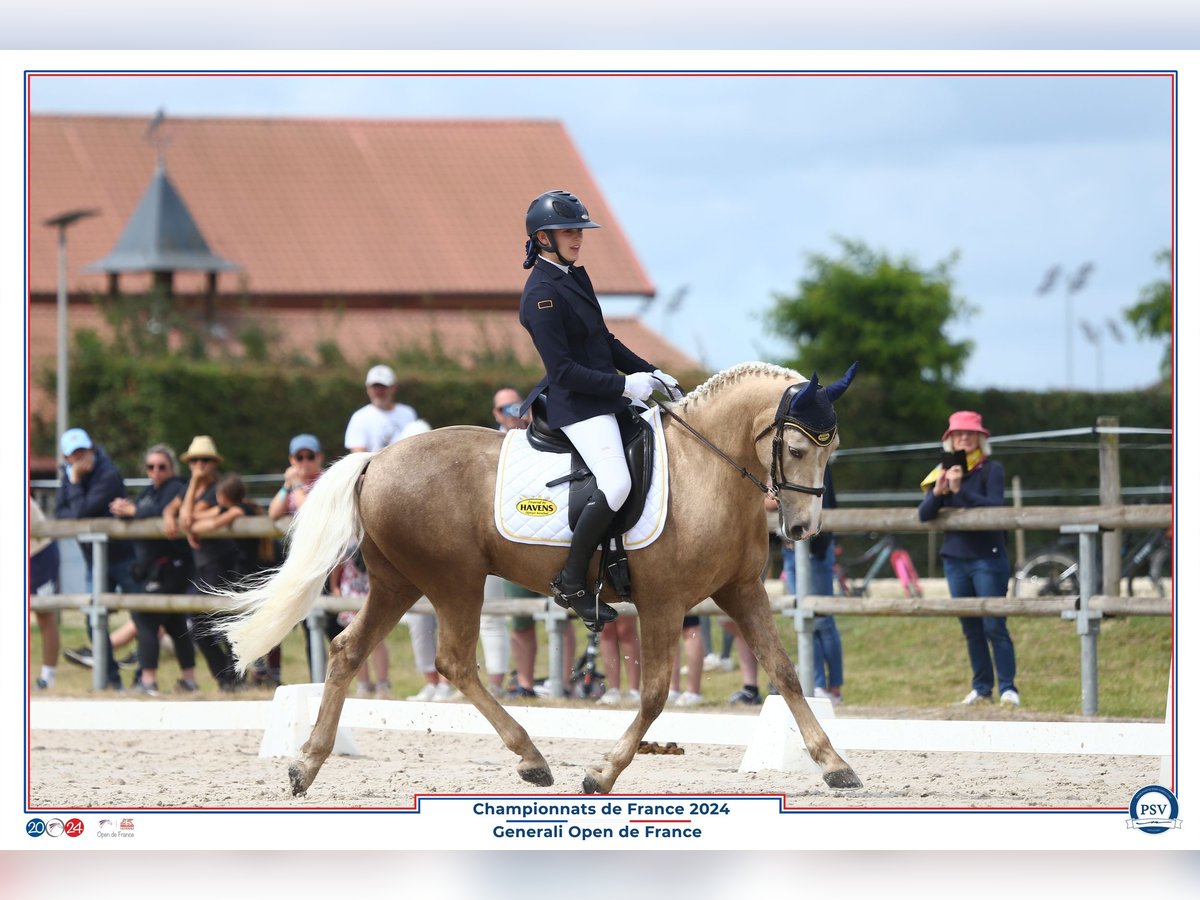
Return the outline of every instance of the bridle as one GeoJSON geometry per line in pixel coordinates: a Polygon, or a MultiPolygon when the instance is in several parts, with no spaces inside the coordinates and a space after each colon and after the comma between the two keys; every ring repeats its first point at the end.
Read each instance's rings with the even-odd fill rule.
{"type": "Polygon", "coordinates": [[[796,428],[820,447],[828,446],[836,434],[836,421],[827,431],[815,432],[789,413],[794,396],[807,385],[797,384],[789,387],[782,396],[774,421],[760,432],[753,440],[753,446],[774,430],[770,476],[770,486],[759,479],[667,407],[659,405],[660,410],[679,424],[705,446],[723,459],[743,476],[751,481],[765,495],[775,497],[783,490],[790,490],[815,496],[824,496],[824,486],[812,487],[780,479],[783,472],[783,436],[785,428],[796,428]]]}

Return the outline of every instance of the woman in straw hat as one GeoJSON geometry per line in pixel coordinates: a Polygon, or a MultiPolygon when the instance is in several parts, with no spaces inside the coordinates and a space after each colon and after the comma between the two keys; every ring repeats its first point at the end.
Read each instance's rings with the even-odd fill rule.
{"type": "MultiPolygon", "coordinates": [[[[205,587],[221,588],[238,569],[238,546],[232,538],[207,538],[202,541],[193,529],[199,513],[218,507],[217,488],[220,464],[224,459],[210,435],[198,435],[193,438],[187,450],[179,458],[189,466],[191,477],[184,495],[174,501],[164,514],[164,532],[173,539],[180,530],[184,532],[192,549],[196,572],[196,585],[202,593],[205,587]]],[[[212,629],[212,614],[198,614],[193,617],[193,637],[221,690],[232,691],[238,686],[233,657],[225,641],[218,639],[212,629]]]]}

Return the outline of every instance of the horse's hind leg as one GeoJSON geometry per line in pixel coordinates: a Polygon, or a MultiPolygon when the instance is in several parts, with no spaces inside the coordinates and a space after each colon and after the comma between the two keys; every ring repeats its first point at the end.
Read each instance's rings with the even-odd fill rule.
{"type": "Polygon", "coordinates": [[[639,617],[641,652],[641,698],[638,714],[606,756],[603,764],[587,767],[582,789],[586,793],[609,793],[618,777],[632,761],[642,740],[650,726],[660,714],[665,704],[669,688],[672,652],[681,635],[683,612],[676,616],[657,609],[652,616],[639,617]]]}
{"type": "Polygon", "coordinates": [[[401,617],[420,598],[420,591],[386,562],[370,555],[364,541],[364,554],[368,561],[370,580],[369,592],[360,613],[356,615],[350,625],[331,641],[329,663],[317,721],[309,738],[301,748],[302,758],[288,768],[293,795],[301,795],[307,792],[334,746],[338,724],[349,684],[365,659],[396,625],[401,617]]]}
{"type": "Polygon", "coordinates": [[[439,613],[439,630],[436,663],[438,671],[447,677],[491,724],[507,748],[519,756],[518,773],[523,780],[544,787],[554,783],[550,767],[525,730],[484,686],[479,677],[476,654],[483,588],[482,580],[473,594],[464,594],[460,585],[457,596],[438,593],[433,601],[439,613]]]}
{"type": "Polygon", "coordinates": [[[786,702],[796,721],[809,755],[820,766],[826,785],[836,788],[858,788],[863,784],[851,767],[838,755],[803,695],[796,672],[783,646],[775,626],[766,592],[761,582],[756,579],[745,584],[733,585],[714,593],[714,600],[734,619],[751,649],[786,702]]]}

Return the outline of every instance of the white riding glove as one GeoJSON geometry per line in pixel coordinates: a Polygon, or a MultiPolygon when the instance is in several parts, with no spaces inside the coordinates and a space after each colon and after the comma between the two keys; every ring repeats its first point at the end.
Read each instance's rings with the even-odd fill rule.
{"type": "Polygon", "coordinates": [[[658,369],[651,374],[662,383],[665,393],[671,401],[677,401],[683,397],[683,393],[676,379],[658,369]]]}
{"type": "Polygon", "coordinates": [[[657,385],[652,374],[647,372],[636,372],[625,376],[625,388],[622,395],[640,402],[647,400],[657,385]]]}

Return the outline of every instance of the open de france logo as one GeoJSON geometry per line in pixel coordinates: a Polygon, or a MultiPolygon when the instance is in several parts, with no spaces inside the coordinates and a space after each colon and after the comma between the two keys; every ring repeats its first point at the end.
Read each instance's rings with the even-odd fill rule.
{"type": "Polygon", "coordinates": [[[1182,825],[1181,821],[1178,817],[1178,800],[1168,788],[1158,785],[1150,785],[1139,790],[1132,798],[1129,808],[1130,819],[1127,823],[1127,828],[1135,828],[1149,834],[1159,834],[1182,825]]]}

